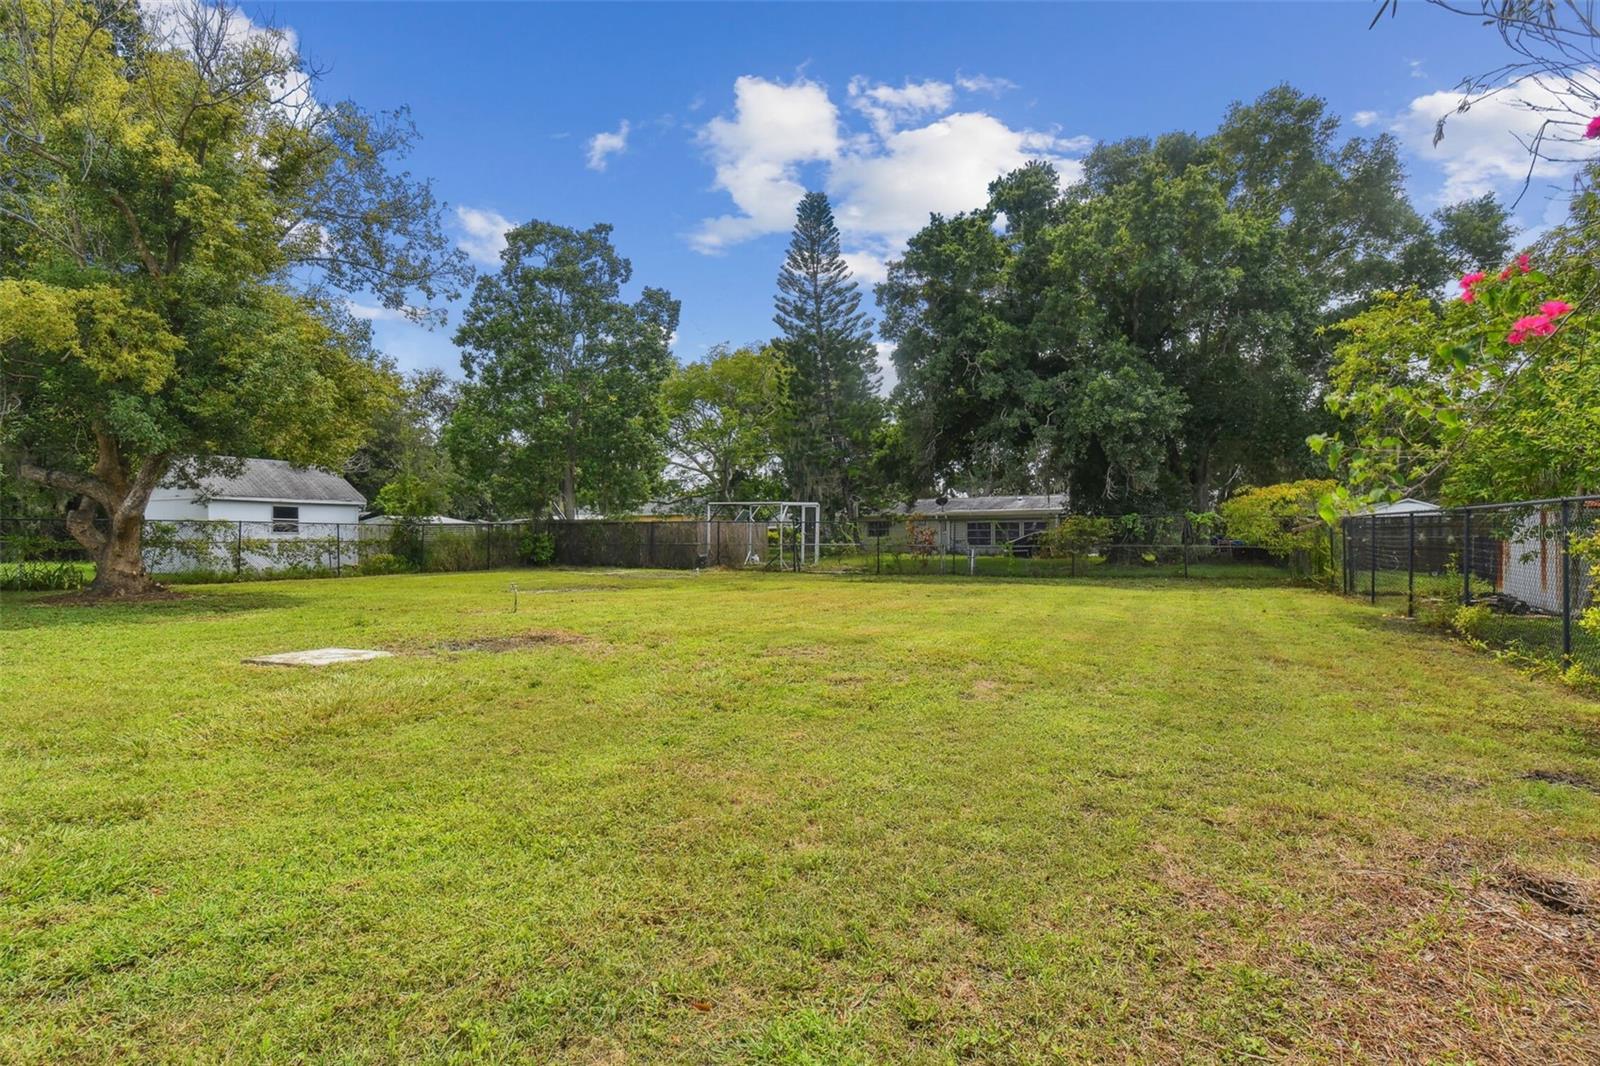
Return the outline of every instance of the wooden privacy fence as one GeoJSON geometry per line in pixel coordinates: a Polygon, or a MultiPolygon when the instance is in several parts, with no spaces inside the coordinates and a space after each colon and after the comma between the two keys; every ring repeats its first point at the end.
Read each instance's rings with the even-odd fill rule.
{"type": "Polygon", "coordinates": [[[688,569],[707,566],[743,566],[752,558],[767,559],[767,524],[731,521],[677,520],[634,521],[608,520],[579,520],[538,522],[535,528],[554,537],[554,562],[560,565],[688,569]]]}

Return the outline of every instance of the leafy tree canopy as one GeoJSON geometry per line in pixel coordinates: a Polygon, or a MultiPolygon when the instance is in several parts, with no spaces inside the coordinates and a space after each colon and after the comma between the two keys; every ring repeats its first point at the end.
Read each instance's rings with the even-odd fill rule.
{"type": "Polygon", "coordinates": [[[985,208],[949,218],[935,216],[912,240],[877,292],[900,380],[895,399],[909,464],[924,483],[992,492],[1066,487],[1079,507],[1209,506],[1217,494],[1242,481],[1268,482],[1309,468],[1298,441],[1327,421],[1317,396],[1332,351],[1322,327],[1394,284],[1438,285],[1448,274],[1448,255],[1441,236],[1404,197],[1397,147],[1391,138],[1336,140],[1338,122],[1321,101],[1280,86],[1249,105],[1236,105],[1209,138],[1180,133],[1098,146],[1085,160],[1083,180],[1063,190],[1053,169],[1039,162],[994,182],[985,208]]]}
{"type": "Polygon", "coordinates": [[[233,11],[214,6],[97,4],[67,0],[4,0],[0,12],[0,371],[7,403],[0,435],[8,472],[70,496],[69,529],[97,558],[96,592],[124,594],[149,587],[139,552],[139,524],[150,492],[170,469],[195,477],[219,455],[260,455],[335,466],[351,453],[392,386],[392,374],[371,350],[366,324],[350,317],[339,291],[363,291],[422,320],[429,300],[453,295],[469,271],[438,228],[438,208],[427,186],[389,169],[415,138],[405,113],[373,116],[346,102],[322,104],[287,38],[269,29],[243,33],[233,11]]]}
{"type": "Polygon", "coordinates": [[[667,489],[676,496],[725,500],[771,498],[782,492],[778,467],[782,411],[785,398],[786,365],[773,347],[735,349],[718,345],[704,360],[675,368],[662,386],[662,403],[667,425],[667,489]]]}
{"type": "Polygon", "coordinates": [[[1443,302],[1418,292],[1386,296],[1374,307],[1342,323],[1327,405],[1343,421],[1339,433],[1312,436],[1311,445],[1345,481],[1338,494],[1362,501],[1435,494],[1449,504],[1539,498],[1595,491],[1600,484],[1600,362],[1593,322],[1599,277],[1588,253],[1600,231],[1600,198],[1588,191],[1577,199],[1573,219],[1538,247],[1501,268],[1468,272],[1459,282],[1459,298],[1443,302]]]}
{"type": "Polygon", "coordinates": [[[623,300],[620,289],[631,280],[632,265],[612,248],[608,224],[581,231],[535,220],[508,231],[500,271],[479,278],[456,338],[467,380],[446,432],[447,445],[461,469],[481,484],[501,514],[544,514],[554,508],[570,519],[583,507],[612,512],[639,503],[649,495],[662,466],[665,426],[659,391],[673,365],[668,343],[678,324],[679,304],[665,290],[646,287],[634,303],[623,300]]]}

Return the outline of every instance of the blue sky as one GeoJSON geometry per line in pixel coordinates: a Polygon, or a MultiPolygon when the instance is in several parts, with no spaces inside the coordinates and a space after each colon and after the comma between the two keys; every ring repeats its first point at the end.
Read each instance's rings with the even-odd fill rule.
{"type": "MultiPolygon", "coordinates": [[[[795,199],[803,188],[824,188],[833,197],[852,263],[869,283],[929,211],[976,207],[989,177],[1030,157],[1052,157],[1067,175],[1092,142],[1180,129],[1209,132],[1233,100],[1248,100],[1281,81],[1326,98],[1354,136],[1392,130],[1405,144],[1413,195],[1423,209],[1489,189],[1516,192],[1526,159],[1510,134],[1527,120],[1509,108],[1485,107],[1453,122],[1441,148],[1429,147],[1434,120],[1451,106],[1456,81],[1500,62],[1500,42],[1476,22],[1412,1],[1370,33],[1367,3],[967,5],[581,5],[293,2],[245,9],[254,20],[286,27],[325,75],[316,94],[381,110],[409,104],[423,139],[407,167],[433,180],[453,235],[488,264],[501,226],[535,217],[575,226],[608,221],[638,283],[668,287],[684,304],[675,353],[688,362],[719,341],[746,342],[771,336],[771,303],[795,199]]],[[[460,374],[450,326],[433,332],[375,315],[378,343],[405,368],[435,365],[460,374]]],[[[1541,185],[1523,206],[1522,221],[1536,227],[1551,208],[1541,185]]]]}

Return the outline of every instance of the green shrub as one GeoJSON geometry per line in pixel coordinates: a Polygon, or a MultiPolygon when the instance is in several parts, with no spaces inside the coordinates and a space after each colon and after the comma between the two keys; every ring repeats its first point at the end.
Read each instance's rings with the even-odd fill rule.
{"type": "Polygon", "coordinates": [[[553,561],[555,556],[555,539],[552,533],[531,531],[524,534],[519,543],[520,555],[526,563],[534,565],[546,565],[553,561]]]}
{"type": "Polygon", "coordinates": [[[1292,570],[1302,577],[1330,574],[1333,564],[1327,524],[1323,520],[1320,509],[1322,500],[1337,488],[1333,480],[1302,480],[1246,490],[1220,504],[1220,512],[1228,536],[1246,544],[1263,548],[1276,558],[1290,561],[1292,570]]]}
{"type": "Polygon", "coordinates": [[[356,568],[358,573],[364,575],[381,575],[411,572],[416,568],[406,560],[389,553],[376,553],[363,559],[356,568]]]}
{"type": "Polygon", "coordinates": [[[1112,518],[1083,515],[1069,515],[1062,518],[1058,525],[1040,535],[1040,554],[1045,557],[1060,558],[1085,554],[1108,543],[1114,538],[1117,526],[1112,518]]]}
{"type": "Polygon", "coordinates": [[[1463,636],[1474,639],[1480,639],[1491,619],[1491,612],[1488,606],[1480,604],[1458,606],[1450,616],[1450,627],[1463,636]]]}
{"type": "Polygon", "coordinates": [[[484,537],[475,530],[456,531],[450,527],[429,527],[429,531],[425,534],[424,569],[431,572],[453,572],[483,569],[486,564],[484,537]]]}

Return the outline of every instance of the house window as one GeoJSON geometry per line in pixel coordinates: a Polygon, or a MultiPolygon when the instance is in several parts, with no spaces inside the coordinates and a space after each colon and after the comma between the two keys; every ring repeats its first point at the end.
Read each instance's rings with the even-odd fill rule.
{"type": "Polygon", "coordinates": [[[1021,536],[1021,523],[1017,521],[1004,521],[996,523],[996,542],[1003,544],[1015,543],[1021,536]]]}
{"type": "Polygon", "coordinates": [[[1047,522],[1043,520],[1024,520],[1022,523],[1022,532],[1025,537],[1035,537],[1044,532],[1047,528],[1047,522]]]}
{"type": "Polygon", "coordinates": [[[275,505],[272,509],[272,533],[297,533],[299,529],[299,508],[295,506],[283,506],[275,505]]]}
{"type": "Polygon", "coordinates": [[[992,528],[990,522],[966,522],[966,541],[969,546],[990,546],[992,542],[992,528]]]}
{"type": "Polygon", "coordinates": [[[869,538],[879,538],[889,536],[891,529],[891,524],[890,520],[873,519],[866,521],[866,533],[869,538]]]}

